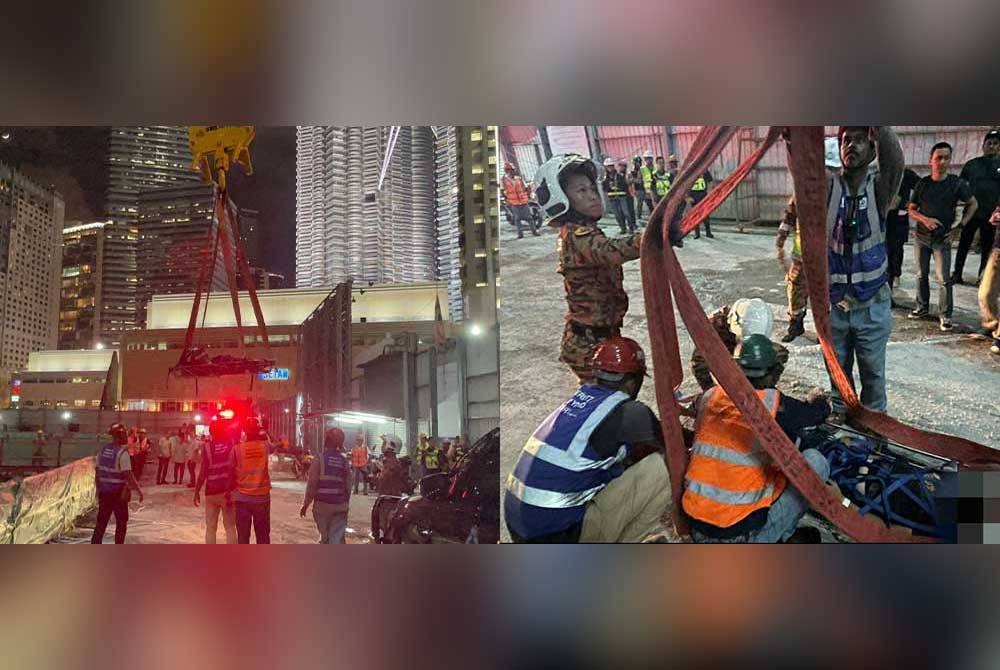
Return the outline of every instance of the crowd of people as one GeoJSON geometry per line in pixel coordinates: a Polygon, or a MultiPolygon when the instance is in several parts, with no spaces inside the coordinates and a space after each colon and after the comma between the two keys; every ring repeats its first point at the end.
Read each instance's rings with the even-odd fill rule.
{"type": "MultiPolygon", "coordinates": [[[[216,544],[220,517],[227,543],[250,543],[251,531],[258,544],[270,543],[271,455],[291,453],[286,439],[272,440],[256,417],[248,417],[242,422],[213,421],[207,434],[196,435],[195,426],[186,424],[156,439],[155,453],[158,460],[155,485],[185,486],[193,490],[193,504],[205,509],[205,543],[216,544]]],[[[368,496],[370,486],[381,495],[407,495],[414,490],[410,456],[399,457],[398,442],[382,434],[379,451],[367,444],[363,433],[358,432],[348,450],[342,429],[334,428],[325,432],[322,454],[306,461],[306,490],[300,516],[304,516],[311,506],[321,543],[344,543],[351,494],[368,496]]],[[[94,472],[98,495],[98,515],[91,542],[101,543],[112,515],[115,519],[115,543],[123,543],[127,532],[130,500],[134,492],[142,503],[145,497],[140,487],[145,459],[154,447],[145,430],[114,424],[108,432],[112,440],[99,451],[94,472]]],[[[422,432],[417,450],[420,476],[450,471],[467,452],[467,441],[457,436],[438,445],[422,432]]]]}
{"type": "MultiPolygon", "coordinates": [[[[798,525],[809,505],[762,448],[736,404],[716,382],[696,349],[691,366],[702,390],[686,407],[694,426],[683,433],[692,457],[685,473],[667,473],[660,423],[651,409],[637,399],[646,375],[645,355],[638,343],[620,333],[629,304],[621,266],[639,257],[641,241],[626,196],[642,192],[642,202],[655,207],[656,174],[668,173],[660,162],[649,179],[650,162],[635,166],[630,180],[621,161],[614,174],[609,167],[602,182],[624,236],[609,239],[597,225],[605,213],[597,164],[581,155],[555,156],[537,169],[535,193],[550,225],[558,228],[558,271],[563,275],[568,307],[560,357],[578,378],[579,390],[548,416],[529,437],[506,484],[504,505],[507,528],[515,542],[580,542],[665,540],[662,518],[668,507],[670,476],[684,478],[682,505],[696,542],[818,541],[819,531],[798,525]]],[[[886,348],[892,329],[893,289],[901,272],[904,218],[916,221],[917,308],[910,315],[917,319],[928,313],[928,262],[934,256],[940,290],[940,329],[952,330],[951,283],[961,283],[963,262],[976,232],[981,239],[980,297],[984,327],[991,329],[994,353],[1000,353],[997,307],[1000,255],[1000,161],[1000,133],[994,129],[984,137],[983,156],[967,163],[961,177],[948,175],[951,146],[938,142],[930,152],[931,175],[920,180],[906,174],[901,144],[890,127],[842,126],[828,151],[828,190],[827,215],[831,337],[838,360],[853,386],[855,361],[859,370],[861,403],[871,410],[886,411],[886,348]],[[949,275],[951,239],[961,227],[957,275],[949,275]],[[958,206],[964,207],[959,226],[953,230],[958,206]]],[[[803,431],[825,422],[849,422],[844,403],[831,379],[830,394],[816,388],[802,401],[776,389],[789,354],[771,339],[773,320],[768,305],[757,299],[736,301],[710,316],[715,331],[789,441],[804,446],[803,431]]],[[[778,238],[778,253],[794,229],[793,267],[789,271],[789,342],[801,333],[807,301],[793,200],[778,238]]],[[[802,457],[824,481],[831,471],[823,453],[803,446],[802,457]]]]}

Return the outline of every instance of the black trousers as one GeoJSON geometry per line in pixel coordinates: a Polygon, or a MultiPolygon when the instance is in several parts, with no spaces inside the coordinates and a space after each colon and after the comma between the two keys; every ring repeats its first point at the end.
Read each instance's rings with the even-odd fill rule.
{"type": "Polygon", "coordinates": [[[170,461],[170,457],[158,457],[157,482],[158,484],[166,482],[170,461]]]}
{"type": "MultiPolygon", "coordinates": [[[[989,215],[983,218],[976,216],[962,229],[953,270],[953,275],[961,278],[966,259],[972,245],[973,239],[978,229],[980,235],[980,262],[977,276],[981,278],[990,254],[995,233],[993,226],[989,222],[989,215]]],[[[993,214],[991,209],[988,214],[993,214]]]]}
{"type": "Polygon", "coordinates": [[[184,473],[185,467],[185,463],[174,462],[174,484],[183,484],[184,473]]]}
{"type": "Polygon", "coordinates": [[[93,544],[102,544],[104,535],[111,516],[114,515],[116,524],[115,533],[115,544],[124,544],[129,516],[128,503],[128,497],[123,495],[122,490],[110,493],[98,493],[98,511],[97,520],[91,542],[93,544]]]}
{"type": "Polygon", "coordinates": [[[909,215],[898,215],[894,209],[886,218],[886,242],[888,261],[888,272],[890,280],[898,279],[902,274],[902,268],[904,256],[904,246],[909,236],[909,215]]]}

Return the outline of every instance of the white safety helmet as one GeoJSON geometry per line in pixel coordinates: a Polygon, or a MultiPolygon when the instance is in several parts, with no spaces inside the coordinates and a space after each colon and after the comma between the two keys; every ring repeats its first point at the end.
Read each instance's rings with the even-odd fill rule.
{"type": "Polygon", "coordinates": [[[730,330],[741,340],[750,335],[756,334],[763,335],[770,339],[773,331],[773,316],[770,309],[764,301],[758,298],[740,299],[735,302],[729,312],[728,323],[730,330]]]}
{"type": "Polygon", "coordinates": [[[614,159],[609,156],[604,159],[603,164],[606,167],[610,166],[614,167],[615,163],[614,159]]]}
{"type": "Polygon", "coordinates": [[[651,150],[646,150],[643,155],[643,158],[654,158],[654,152],[651,150]]]}
{"type": "Polygon", "coordinates": [[[825,167],[837,169],[842,167],[840,153],[839,140],[835,137],[829,137],[825,139],[825,167]]]}
{"type": "Polygon", "coordinates": [[[590,159],[579,154],[569,153],[554,156],[539,167],[534,176],[536,198],[543,211],[547,222],[566,213],[569,209],[569,199],[559,182],[559,177],[563,171],[572,166],[580,166],[596,183],[599,179],[601,171],[595,162],[590,159]]]}

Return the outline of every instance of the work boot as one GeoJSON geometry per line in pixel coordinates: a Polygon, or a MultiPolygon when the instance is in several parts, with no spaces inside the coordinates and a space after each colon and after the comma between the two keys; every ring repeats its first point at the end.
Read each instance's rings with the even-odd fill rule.
{"type": "Polygon", "coordinates": [[[714,239],[715,236],[712,233],[708,232],[706,233],[706,237],[710,239],[714,239]]]}
{"type": "Polygon", "coordinates": [[[803,322],[804,320],[804,315],[798,317],[794,317],[790,320],[787,332],[781,339],[782,342],[787,343],[791,342],[799,336],[803,335],[805,331],[803,322]]]}

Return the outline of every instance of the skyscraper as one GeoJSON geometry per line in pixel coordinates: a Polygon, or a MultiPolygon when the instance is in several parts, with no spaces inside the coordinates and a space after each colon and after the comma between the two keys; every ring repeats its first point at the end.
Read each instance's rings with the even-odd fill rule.
{"type": "MultiPolygon", "coordinates": [[[[138,208],[137,320],[139,328],[145,328],[147,306],[153,295],[191,293],[195,291],[203,268],[213,252],[212,244],[217,226],[214,207],[214,188],[209,183],[177,186],[144,192],[139,195],[138,208]]],[[[224,268],[223,250],[219,249],[215,259],[210,288],[213,292],[227,290],[228,283],[224,268]]],[[[231,254],[235,254],[235,243],[231,234],[227,236],[231,254]]]]}
{"type": "Polygon", "coordinates": [[[298,127],[297,131],[296,286],[332,286],[348,277],[358,282],[388,283],[425,281],[452,277],[451,257],[440,253],[442,235],[458,237],[457,225],[439,225],[437,199],[440,190],[451,191],[458,186],[453,179],[441,184],[440,178],[454,176],[446,170],[439,175],[436,160],[445,155],[454,160],[450,152],[440,151],[436,137],[439,129],[426,126],[381,127],[298,127]],[[391,157],[386,165],[386,155],[391,151],[391,157]]]}
{"type": "Polygon", "coordinates": [[[99,329],[101,339],[108,345],[119,345],[122,331],[137,327],[138,306],[137,302],[136,255],[138,239],[138,199],[140,193],[167,187],[201,183],[201,176],[191,169],[191,155],[186,127],[160,126],[114,127],[110,131],[108,164],[109,174],[106,214],[113,222],[105,243],[105,258],[102,281],[102,304],[99,329]]]}
{"type": "Polygon", "coordinates": [[[58,337],[62,230],[64,221],[64,202],[58,194],[32,181],[7,165],[0,163],[0,381],[6,389],[13,372],[24,368],[30,352],[55,348],[58,337]]]}
{"type": "Polygon", "coordinates": [[[99,315],[101,311],[101,280],[103,273],[105,242],[108,231],[112,225],[110,221],[84,223],[78,222],[67,222],[67,227],[62,230],[62,273],[60,303],[58,349],[90,349],[98,344],[99,315]]]}

